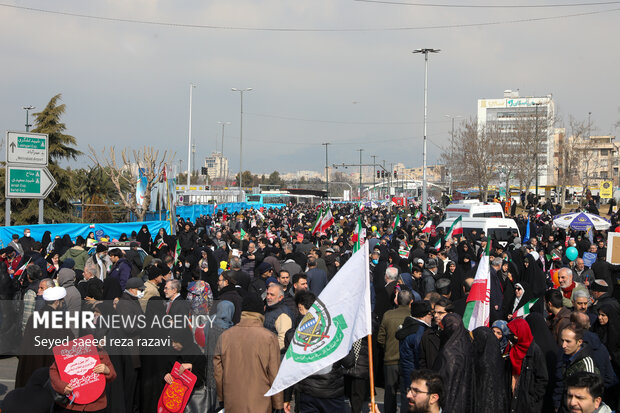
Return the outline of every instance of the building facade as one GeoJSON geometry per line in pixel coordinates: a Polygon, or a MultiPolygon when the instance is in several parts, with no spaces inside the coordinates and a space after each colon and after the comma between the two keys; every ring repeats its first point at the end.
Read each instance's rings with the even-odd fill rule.
{"type": "Polygon", "coordinates": [[[555,151],[556,132],[553,123],[555,116],[555,106],[551,95],[543,96],[520,97],[518,91],[506,90],[503,98],[495,99],[478,99],[477,119],[479,128],[488,127],[497,127],[501,134],[508,139],[514,139],[514,130],[520,122],[527,121],[534,122],[538,135],[538,168],[539,186],[552,185],[554,181],[555,171],[554,155],[555,151]]]}
{"type": "Polygon", "coordinates": [[[204,165],[207,169],[207,174],[210,180],[215,179],[226,180],[228,177],[228,159],[222,156],[222,153],[218,152],[213,152],[210,156],[205,158],[205,161],[204,165]]]}

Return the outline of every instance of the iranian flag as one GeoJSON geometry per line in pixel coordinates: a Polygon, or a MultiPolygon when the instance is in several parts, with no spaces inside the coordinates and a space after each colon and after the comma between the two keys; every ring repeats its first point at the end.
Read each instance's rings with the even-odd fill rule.
{"type": "Polygon", "coordinates": [[[181,254],[181,248],[179,240],[177,240],[177,241],[174,258],[174,263],[176,264],[178,261],[181,254]]]}
{"type": "Polygon", "coordinates": [[[323,217],[321,221],[320,228],[320,232],[326,232],[326,231],[330,226],[334,224],[334,220],[330,209],[327,209],[327,210],[323,217]]]}
{"type": "Polygon", "coordinates": [[[29,264],[31,260],[31,258],[29,258],[28,261],[15,271],[14,276],[14,277],[16,276],[21,277],[29,264]]]}
{"type": "Polygon", "coordinates": [[[457,235],[462,235],[463,233],[462,220],[462,216],[459,216],[459,217],[455,219],[447,233],[444,239],[447,241],[457,235]]]}
{"type": "Polygon", "coordinates": [[[358,221],[352,237],[352,240],[354,244],[353,251],[354,253],[358,251],[361,248],[362,242],[363,233],[361,221],[361,217],[358,216],[358,221]]]}
{"type": "Polygon", "coordinates": [[[162,246],[166,244],[165,243],[163,239],[164,238],[159,238],[158,243],[157,241],[156,247],[157,249],[161,249],[162,246]]]}
{"type": "Polygon", "coordinates": [[[414,218],[417,220],[418,220],[422,217],[422,213],[418,210],[416,210],[414,214],[414,218]]]}
{"type": "Polygon", "coordinates": [[[463,320],[464,325],[468,330],[472,331],[476,328],[482,326],[489,327],[490,309],[490,264],[489,251],[490,243],[487,243],[484,254],[481,258],[470,292],[467,298],[467,302],[463,320]]]}
{"type": "Polygon", "coordinates": [[[531,309],[538,300],[538,298],[535,298],[526,303],[525,304],[525,305],[513,313],[512,318],[524,317],[531,313],[531,309]]]}
{"type": "Polygon", "coordinates": [[[393,223],[392,224],[392,228],[393,230],[399,227],[400,225],[400,215],[396,215],[396,216],[393,223]]]}
{"type": "Polygon", "coordinates": [[[431,233],[432,231],[432,222],[430,219],[429,222],[428,220],[422,229],[422,232],[425,233],[431,233]]]}
{"type": "Polygon", "coordinates": [[[320,208],[318,213],[317,218],[312,229],[312,235],[314,235],[318,232],[320,231],[320,225],[322,221],[323,211],[322,213],[322,208],[320,208]]]}
{"type": "Polygon", "coordinates": [[[438,251],[441,249],[441,238],[438,238],[437,242],[435,243],[434,248],[437,252],[438,251]]]}

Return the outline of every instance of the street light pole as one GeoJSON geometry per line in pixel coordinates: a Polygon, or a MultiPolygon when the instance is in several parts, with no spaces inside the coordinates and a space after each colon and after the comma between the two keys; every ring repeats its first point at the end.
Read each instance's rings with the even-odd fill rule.
{"type": "Polygon", "coordinates": [[[31,126],[33,125],[29,124],[29,111],[35,109],[35,107],[31,105],[23,107],[23,108],[26,112],[26,122],[25,126],[26,128],[26,132],[29,132],[30,125],[31,126]]]}
{"type": "Polygon", "coordinates": [[[190,183],[191,163],[192,139],[192,100],[193,90],[196,86],[190,82],[190,87],[189,110],[189,123],[188,146],[188,161],[187,170],[187,189],[189,190],[190,183]]]}
{"type": "Polygon", "coordinates": [[[463,116],[457,115],[443,115],[446,117],[451,118],[451,134],[450,147],[450,151],[449,182],[449,196],[451,200],[453,189],[452,187],[453,183],[452,175],[453,169],[452,164],[454,163],[453,160],[454,137],[455,122],[455,118],[459,118],[463,116]]]}
{"type": "Polygon", "coordinates": [[[232,122],[224,121],[218,121],[218,124],[221,124],[222,128],[221,137],[221,150],[220,171],[220,177],[224,177],[224,180],[226,181],[226,177],[223,176],[226,175],[225,174],[223,170],[223,162],[224,154],[223,150],[224,146],[224,133],[225,127],[226,125],[231,123],[232,122]]]}
{"type": "Polygon", "coordinates": [[[413,51],[414,54],[423,53],[425,58],[425,70],[424,93],[424,128],[423,151],[423,177],[422,200],[422,208],[425,215],[427,212],[428,195],[427,190],[427,171],[426,173],[427,165],[427,104],[428,100],[427,97],[428,75],[428,53],[438,53],[441,49],[423,48],[421,49],[417,49],[413,51]]]}
{"type": "Polygon", "coordinates": [[[240,92],[240,148],[239,171],[239,188],[242,192],[242,150],[243,128],[243,93],[248,91],[252,91],[254,89],[250,88],[242,89],[232,88],[231,90],[236,92],[240,92]]]}
{"type": "Polygon", "coordinates": [[[329,177],[328,156],[328,145],[330,145],[330,143],[323,143],[321,144],[325,146],[325,170],[326,190],[326,195],[328,202],[329,200],[329,177]]]}
{"type": "Polygon", "coordinates": [[[533,103],[535,107],[535,166],[536,170],[535,177],[535,186],[536,204],[538,204],[539,184],[539,177],[538,154],[539,149],[538,128],[538,108],[541,103],[537,102],[533,103]]]}

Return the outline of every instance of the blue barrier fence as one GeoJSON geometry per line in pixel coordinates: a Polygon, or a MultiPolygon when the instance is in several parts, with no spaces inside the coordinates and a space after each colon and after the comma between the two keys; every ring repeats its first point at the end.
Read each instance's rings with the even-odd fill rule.
{"type": "Polygon", "coordinates": [[[170,225],[168,221],[146,221],[142,222],[114,223],[77,224],[79,223],[52,224],[12,226],[6,227],[0,227],[0,237],[3,247],[8,245],[11,242],[13,234],[17,234],[21,237],[26,228],[30,229],[31,235],[36,241],[41,240],[45,231],[51,231],[52,241],[55,235],[61,235],[68,234],[73,241],[79,235],[86,238],[90,232],[105,234],[113,238],[119,238],[122,233],[126,233],[129,237],[132,231],[138,232],[143,225],[147,225],[152,236],[155,237],[160,228],[164,228],[169,234],[169,227],[170,225]]]}

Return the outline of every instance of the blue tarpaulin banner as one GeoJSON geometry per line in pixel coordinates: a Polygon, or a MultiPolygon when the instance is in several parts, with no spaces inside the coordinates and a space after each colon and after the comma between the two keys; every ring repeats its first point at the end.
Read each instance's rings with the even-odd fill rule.
{"type": "MultiPolygon", "coordinates": [[[[188,219],[193,222],[201,215],[213,215],[214,204],[204,204],[200,205],[176,206],[176,215],[184,219],[188,219]]],[[[252,208],[257,209],[263,207],[266,209],[273,208],[277,208],[279,209],[287,205],[284,204],[266,204],[256,203],[238,202],[236,203],[226,203],[217,205],[217,212],[222,211],[225,209],[230,213],[234,213],[252,208]]]]}
{"type": "Polygon", "coordinates": [[[169,221],[146,221],[142,222],[114,223],[104,223],[86,224],[76,223],[54,224],[13,226],[5,227],[0,227],[0,239],[4,248],[11,242],[13,234],[17,234],[21,237],[26,228],[30,229],[31,235],[36,241],[40,241],[45,231],[51,231],[52,242],[56,235],[62,236],[68,234],[74,242],[78,234],[86,238],[90,232],[99,233],[114,238],[118,239],[122,233],[126,233],[129,238],[132,231],[138,232],[143,225],[147,225],[149,231],[153,238],[155,237],[160,228],[164,228],[169,234],[169,221]]]}

